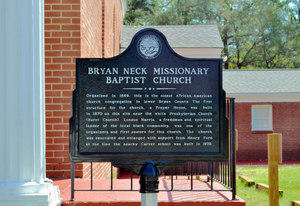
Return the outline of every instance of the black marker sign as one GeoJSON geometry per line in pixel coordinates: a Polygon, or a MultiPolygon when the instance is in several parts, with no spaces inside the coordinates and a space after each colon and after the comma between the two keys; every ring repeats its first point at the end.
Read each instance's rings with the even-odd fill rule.
{"type": "Polygon", "coordinates": [[[175,53],[169,46],[164,36],[155,29],[146,29],[137,33],[128,49],[117,57],[105,59],[77,59],[76,66],[76,89],[73,94],[73,116],[70,121],[71,128],[70,135],[70,157],[72,161],[103,161],[126,162],[131,163],[153,161],[174,162],[206,160],[211,161],[219,161],[228,159],[228,137],[227,120],[225,116],[225,93],[222,88],[222,59],[192,59],[183,57],[175,53]]]}

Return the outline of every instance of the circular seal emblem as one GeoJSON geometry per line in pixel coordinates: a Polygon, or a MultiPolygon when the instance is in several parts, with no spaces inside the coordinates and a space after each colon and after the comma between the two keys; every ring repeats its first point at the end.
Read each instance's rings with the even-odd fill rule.
{"type": "Polygon", "coordinates": [[[154,35],[148,34],[143,36],[142,36],[138,42],[137,47],[138,52],[143,58],[148,59],[153,59],[160,55],[161,49],[161,43],[159,39],[154,35]]]}

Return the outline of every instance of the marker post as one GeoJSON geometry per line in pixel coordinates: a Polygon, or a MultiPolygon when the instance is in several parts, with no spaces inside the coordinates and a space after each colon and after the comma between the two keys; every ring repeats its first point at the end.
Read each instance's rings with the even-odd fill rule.
{"type": "Polygon", "coordinates": [[[154,164],[150,163],[147,163],[141,168],[140,173],[140,184],[141,202],[141,206],[157,206],[158,204],[157,193],[159,192],[158,188],[159,180],[159,172],[157,168],[154,164]]]}

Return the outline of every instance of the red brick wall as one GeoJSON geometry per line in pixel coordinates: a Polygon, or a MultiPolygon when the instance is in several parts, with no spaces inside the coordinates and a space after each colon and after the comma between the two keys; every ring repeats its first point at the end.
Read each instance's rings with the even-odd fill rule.
{"type": "MultiPolygon", "coordinates": [[[[70,177],[71,164],[69,158],[69,120],[71,113],[71,100],[72,92],[75,88],[75,62],[77,57],[103,57],[107,57],[119,54],[119,47],[120,39],[116,38],[112,42],[113,32],[121,32],[121,27],[123,19],[122,14],[121,0],[44,0],[45,8],[45,71],[46,119],[46,175],[49,177],[70,177]],[[118,46],[113,53],[114,44],[118,46]],[[114,27],[118,24],[118,28],[114,27]]],[[[94,172],[95,178],[104,178],[110,176],[110,164],[106,163],[95,163],[94,172]]],[[[79,163],[75,165],[75,176],[82,177],[89,177],[89,172],[90,168],[89,163],[79,163]]],[[[120,34],[115,35],[119,38],[120,34]]]]}
{"type": "MultiPolygon", "coordinates": [[[[114,35],[114,29],[115,21],[123,22],[121,2],[120,0],[82,0],[81,3],[81,57],[95,57],[100,58],[116,56],[119,52],[113,52],[114,45],[112,40],[114,35]],[[115,7],[119,9],[118,16],[114,12],[115,7]]],[[[107,177],[111,175],[110,171],[111,167],[110,163],[93,163],[93,170],[94,178],[102,178],[107,177]]],[[[90,163],[83,163],[83,178],[90,178],[90,163]]],[[[120,43],[120,38],[114,41],[118,46],[120,43]]],[[[118,29],[117,32],[121,33],[121,24],[118,29]]]]}
{"type": "Polygon", "coordinates": [[[81,36],[82,42],[81,46],[82,56],[83,58],[88,57],[103,57],[102,54],[102,42],[102,0],[91,0],[85,1],[87,0],[83,1],[82,0],[81,9],[81,36]]]}
{"type": "Polygon", "coordinates": [[[102,17],[103,25],[103,31],[102,31],[105,43],[104,46],[103,54],[105,58],[111,57],[117,55],[115,54],[119,54],[120,48],[120,41],[121,31],[123,23],[122,14],[122,7],[118,5],[120,5],[120,1],[118,0],[113,0],[109,1],[105,1],[103,4],[103,11],[112,15],[106,15],[102,17]]]}
{"type": "Polygon", "coordinates": [[[235,103],[235,116],[236,124],[235,126],[238,131],[238,142],[237,161],[243,161],[247,160],[252,161],[267,160],[267,132],[251,132],[251,105],[272,105],[273,119],[273,132],[282,134],[283,141],[282,145],[283,149],[283,160],[300,160],[300,145],[299,147],[300,139],[300,102],[271,102],[267,103],[235,103]]]}

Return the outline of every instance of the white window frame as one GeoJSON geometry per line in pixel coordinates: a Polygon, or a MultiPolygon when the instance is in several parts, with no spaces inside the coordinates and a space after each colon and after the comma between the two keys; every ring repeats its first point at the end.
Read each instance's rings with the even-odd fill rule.
{"type": "MultiPolygon", "coordinates": [[[[252,131],[273,131],[273,120],[272,109],[272,105],[252,105],[251,110],[251,123],[252,131]],[[268,109],[268,127],[266,128],[261,127],[259,128],[255,128],[254,120],[255,121],[261,118],[259,118],[254,116],[255,112],[254,113],[255,109],[268,109]]],[[[266,119],[265,117],[264,119],[266,119]]]]}

